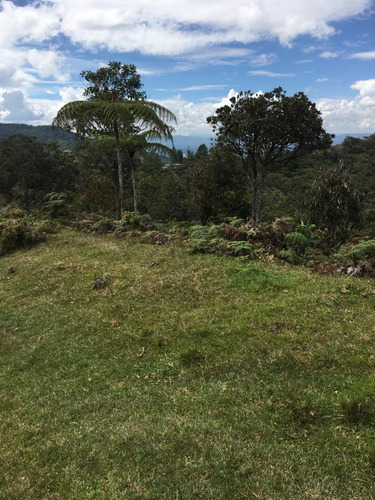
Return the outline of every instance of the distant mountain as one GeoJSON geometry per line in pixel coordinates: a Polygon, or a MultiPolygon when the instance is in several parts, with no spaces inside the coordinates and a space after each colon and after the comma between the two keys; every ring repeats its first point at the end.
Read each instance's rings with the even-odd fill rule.
{"type": "MultiPolygon", "coordinates": [[[[39,142],[57,141],[62,149],[70,149],[77,141],[75,134],[70,132],[65,132],[61,130],[55,130],[49,125],[36,126],[24,124],[4,123],[0,123],[0,139],[8,137],[17,134],[22,134],[36,137],[39,142]]],[[[209,136],[189,135],[173,135],[175,150],[182,150],[183,153],[187,153],[188,150],[195,153],[199,146],[204,143],[209,149],[214,138],[209,136]]],[[[341,144],[347,136],[361,138],[365,137],[370,134],[347,133],[349,134],[337,134],[333,140],[333,145],[341,144]]]]}
{"type": "MultiPolygon", "coordinates": [[[[198,148],[201,144],[205,144],[209,149],[211,145],[211,141],[215,138],[207,136],[200,136],[194,135],[190,136],[178,135],[174,135],[174,145],[177,150],[182,150],[184,154],[189,150],[194,153],[198,148]]],[[[333,145],[338,145],[342,143],[346,137],[350,136],[351,137],[361,138],[365,137],[371,134],[357,133],[348,133],[346,134],[337,134],[333,140],[333,145]]]]}
{"type": "Polygon", "coordinates": [[[346,134],[336,134],[334,139],[333,140],[333,145],[338,145],[342,143],[345,139],[347,137],[363,138],[372,134],[356,133],[348,133],[346,134]]]}
{"type": "Polygon", "coordinates": [[[71,149],[77,141],[76,137],[74,133],[64,131],[60,129],[58,130],[53,129],[52,126],[46,125],[36,126],[24,124],[8,123],[0,123],[0,139],[19,134],[35,137],[39,142],[44,143],[50,141],[57,141],[62,149],[71,149]]]}
{"type": "Polygon", "coordinates": [[[173,135],[174,145],[176,150],[182,150],[183,153],[187,153],[188,149],[194,154],[200,145],[205,144],[209,149],[211,146],[211,137],[207,136],[203,136],[193,135],[189,136],[179,135],[173,135]]]}

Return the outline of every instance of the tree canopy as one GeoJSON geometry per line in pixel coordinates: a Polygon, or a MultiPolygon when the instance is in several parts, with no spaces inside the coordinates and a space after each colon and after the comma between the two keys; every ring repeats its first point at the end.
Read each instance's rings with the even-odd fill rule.
{"type": "Polygon", "coordinates": [[[286,92],[280,87],[270,92],[254,94],[249,91],[241,92],[230,99],[230,104],[217,109],[215,115],[207,118],[217,136],[216,142],[224,147],[240,158],[242,165],[252,189],[252,217],[257,223],[260,219],[266,175],[275,164],[281,164],[319,149],[328,148],[331,144],[333,136],[327,133],[323,128],[320,113],[315,106],[303,92],[299,92],[290,97],[286,96],[286,92]]]}
{"type": "MultiPolygon", "coordinates": [[[[113,136],[117,158],[118,172],[118,189],[116,199],[117,211],[117,217],[120,218],[123,206],[123,184],[122,145],[132,136],[133,140],[137,134],[142,134],[144,139],[145,133],[159,139],[163,138],[172,139],[172,129],[167,123],[176,121],[174,114],[166,108],[156,103],[144,99],[146,95],[141,89],[140,77],[133,65],[121,65],[120,63],[110,62],[107,68],[100,68],[97,72],[85,71],[81,73],[90,84],[83,94],[88,97],[88,101],[74,101],[63,106],[54,120],[54,125],[69,130],[75,130],[77,134],[84,137],[93,136],[113,136]]],[[[135,184],[134,184],[134,205],[137,212],[135,184]]]]}
{"type": "Polygon", "coordinates": [[[120,62],[110,61],[107,67],[100,68],[96,71],[83,71],[79,74],[89,83],[85,89],[83,95],[89,100],[100,99],[109,102],[115,102],[127,100],[137,100],[146,99],[147,95],[142,89],[143,85],[141,82],[140,76],[137,72],[136,66],[132,64],[122,66],[120,62]]]}

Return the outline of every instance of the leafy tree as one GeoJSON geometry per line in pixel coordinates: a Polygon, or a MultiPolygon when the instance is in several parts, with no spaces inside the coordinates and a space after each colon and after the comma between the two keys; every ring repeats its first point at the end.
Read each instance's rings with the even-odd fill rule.
{"type": "Polygon", "coordinates": [[[20,134],[16,134],[0,141],[0,167],[1,177],[4,183],[0,188],[3,193],[14,191],[18,192],[23,206],[28,211],[30,210],[32,191],[39,192],[46,188],[51,181],[51,164],[49,156],[43,146],[34,138],[20,134]]]}
{"type": "Polygon", "coordinates": [[[193,192],[193,199],[200,219],[202,224],[206,224],[209,219],[222,219],[230,216],[245,217],[249,209],[249,205],[246,200],[247,196],[247,186],[245,176],[239,164],[238,158],[225,149],[219,146],[212,147],[209,154],[194,161],[191,172],[191,181],[193,192]]]}
{"type": "Polygon", "coordinates": [[[173,163],[182,164],[183,162],[183,153],[181,149],[177,150],[174,148],[173,147],[170,156],[173,163]]]}
{"type": "Polygon", "coordinates": [[[217,136],[216,142],[226,148],[240,158],[243,169],[252,188],[252,217],[258,223],[261,218],[261,211],[266,177],[271,168],[285,163],[319,149],[329,148],[333,137],[323,130],[320,113],[303,92],[297,93],[289,98],[281,87],[263,94],[254,94],[249,91],[240,93],[230,99],[230,104],[217,109],[215,115],[207,118],[217,136]]]}
{"type": "MultiPolygon", "coordinates": [[[[81,72],[86,80],[92,84],[84,92],[89,99],[88,101],[76,101],[66,104],[58,113],[54,120],[54,125],[69,130],[75,130],[77,134],[84,137],[97,136],[109,136],[114,138],[114,148],[116,152],[117,160],[118,194],[116,198],[116,215],[119,219],[123,210],[123,196],[124,192],[123,181],[122,142],[141,134],[148,134],[159,139],[172,139],[172,128],[166,123],[176,121],[172,112],[158,104],[144,99],[145,95],[140,89],[141,85],[134,66],[128,66],[118,63],[110,62],[107,68],[101,68],[96,72],[81,72]]],[[[136,192],[134,197],[136,206],[136,192]]]]}
{"type": "Polygon", "coordinates": [[[107,67],[103,67],[94,72],[90,71],[83,71],[79,74],[88,82],[88,86],[84,90],[83,95],[89,100],[93,100],[100,99],[109,102],[115,102],[127,100],[141,100],[147,98],[146,92],[142,90],[143,85],[135,65],[123,65],[119,62],[110,61],[107,67]]]}
{"type": "Polygon", "coordinates": [[[322,228],[327,228],[329,235],[329,245],[333,246],[347,236],[347,231],[350,225],[359,222],[360,218],[361,201],[362,197],[360,192],[355,188],[348,170],[345,166],[343,161],[340,161],[337,166],[327,169],[322,169],[318,178],[313,183],[309,200],[311,219],[322,228]]]}
{"type": "Polygon", "coordinates": [[[208,150],[207,146],[203,143],[198,148],[195,155],[195,158],[198,159],[202,158],[208,155],[208,150]]]}

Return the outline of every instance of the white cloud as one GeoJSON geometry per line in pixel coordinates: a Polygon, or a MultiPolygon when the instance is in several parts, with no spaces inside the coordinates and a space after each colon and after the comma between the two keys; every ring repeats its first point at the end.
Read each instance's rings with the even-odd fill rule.
{"type": "Polygon", "coordinates": [[[317,78],[315,81],[319,83],[321,83],[329,81],[329,79],[325,77],[320,77],[322,78],[317,78]]]}
{"type": "Polygon", "coordinates": [[[205,85],[197,85],[183,88],[177,89],[180,91],[201,91],[218,89],[222,89],[229,86],[226,84],[209,84],[205,85]]]}
{"type": "Polygon", "coordinates": [[[230,103],[229,99],[238,93],[232,88],[226,96],[221,99],[216,98],[213,102],[209,97],[204,102],[196,103],[182,99],[180,95],[175,96],[171,98],[163,100],[158,100],[158,102],[172,111],[173,111],[177,118],[178,123],[176,129],[176,134],[187,135],[208,135],[212,134],[211,126],[207,123],[206,119],[214,114],[218,108],[230,103]]]}
{"type": "Polygon", "coordinates": [[[277,55],[273,53],[263,53],[251,59],[250,61],[253,66],[264,66],[272,64],[277,61],[277,55]]]}
{"type": "Polygon", "coordinates": [[[287,45],[300,35],[310,35],[322,39],[336,32],[331,23],[362,13],[372,4],[371,0],[337,0],[330,2],[323,0],[311,0],[307,2],[284,1],[282,8],[275,8],[275,0],[254,0],[246,2],[242,0],[203,2],[199,0],[139,0],[125,3],[121,0],[109,0],[105,3],[94,0],[40,0],[24,6],[15,6],[12,2],[3,0],[0,15],[0,35],[3,45],[27,42],[39,42],[52,39],[59,33],[68,37],[74,43],[91,50],[103,48],[125,52],[139,51],[143,53],[158,55],[172,55],[185,54],[199,49],[232,43],[249,43],[260,40],[278,38],[281,43],[287,45]]]}
{"type": "Polygon", "coordinates": [[[317,100],[317,108],[321,111],[325,127],[329,132],[338,133],[373,133],[375,129],[375,79],[354,82],[351,88],[355,90],[359,90],[359,94],[353,98],[325,98],[317,100]]]}
{"type": "Polygon", "coordinates": [[[256,76],[276,77],[292,77],[296,75],[292,73],[280,73],[262,70],[255,70],[253,71],[249,71],[249,74],[256,76]]]}
{"type": "Polygon", "coordinates": [[[371,79],[367,80],[362,80],[358,81],[351,85],[352,90],[359,90],[361,95],[359,96],[364,97],[368,96],[375,97],[375,79],[371,79]]]}
{"type": "Polygon", "coordinates": [[[59,92],[60,99],[43,99],[29,98],[27,94],[22,90],[0,91],[0,119],[15,123],[31,123],[34,125],[51,124],[53,119],[61,107],[68,102],[76,100],[82,99],[82,89],[70,87],[64,87],[59,92]]]}
{"type": "Polygon", "coordinates": [[[350,55],[349,58],[352,59],[370,60],[375,59],[375,50],[371,50],[373,51],[361,52],[355,53],[350,55]]]}
{"type": "Polygon", "coordinates": [[[1,8],[0,13],[0,43],[2,47],[6,47],[16,43],[33,43],[48,40],[57,35],[60,29],[60,21],[57,10],[51,6],[48,2],[34,2],[30,5],[20,6],[16,6],[13,2],[4,0],[0,4],[1,8]]]}
{"type": "Polygon", "coordinates": [[[319,55],[320,58],[330,59],[332,58],[336,58],[340,55],[339,54],[338,52],[325,51],[320,54],[319,55]]]}

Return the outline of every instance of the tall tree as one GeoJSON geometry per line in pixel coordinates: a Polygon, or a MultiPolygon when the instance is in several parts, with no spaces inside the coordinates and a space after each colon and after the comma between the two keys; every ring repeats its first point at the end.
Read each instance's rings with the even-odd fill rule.
{"type": "Polygon", "coordinates": [[[325,132],[323,128],[320,113],[303,92],[296,93],[292,97],[288,97],[283,89],[279,87],[270,92],[254,94],[249,91],[240,93],[230,99],[230,104],[217,109],[215,115],[207,118],[217,136],[216,142],[238,156],[252,189],[252,218],[258,223],[261,218],[261,211],[266,177],[271,168],[319,149],[328,148],[331,144],[333,136],[325,132]]]}
{"type": "Polygon", "coordinates": [[[42,192],[44,188],[51,186],[51,172],[52,166],[49,155],[45,148],[33,137],[26,136],[21,134],[17,134],[4,139],[0,140],[0,171],[4,174],[0,176],[4,179],[4,185],[0,189],[5,195],[11,191],[17,192],[25,209],[29,211],[31,206],[32,198],[32,194],[37,194],[42,192]]]}
{"type": "Polygon", "coordinates": [[[329,239],[329,246],[333,246],[340,241],[346,240],[349,225],[359,223],[361,206],[363,195],[354,187],[351,176],[341,159],[336,167],[325,169],[321,169],[319,176],[312,185],[310,196],[308,202],[310,210],[311,219],[320,227],[328,229],[329,239]]]}
{"type": "Polygon", "coordinates": [[[76,101],[66,104],[58,113],[54,120],[53,125],[70,130],[75,130],[79,136],[113,136],[117,160],[119,189],[116,201],[116,216],[120,219],[123,208],[123,189],[122,140],[133,136],[151,131],[154,136],[172,140],[172,128],[167,123],[176,121],[174,114],[166,108],[158,104],[144,99],[146,95],[141,89],[140,78],[134,65],[121,65],[121,63],[110,62],[107,68],[101,68],[96,72],[85,71],[80,74],[91,84],[85,89],[84,94],[89,99],[85,101],[76,101]]]}

